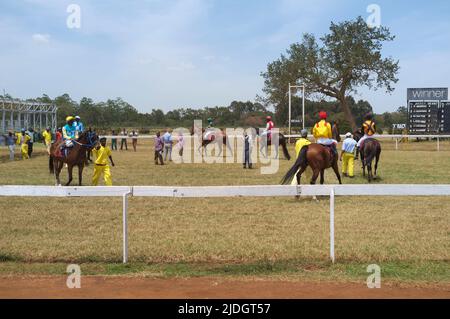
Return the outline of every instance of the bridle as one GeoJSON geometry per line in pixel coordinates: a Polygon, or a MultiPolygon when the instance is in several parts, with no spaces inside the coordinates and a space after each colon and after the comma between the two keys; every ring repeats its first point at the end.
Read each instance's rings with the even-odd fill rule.
{"type": "Polygon", "coordinates": [[[93,132],[87,132],[88,143],[85,144],[80,142],[76,140],[73,140],[73,142],[74,142],[82,147],[91,148],[98,142],[98,137],[97,139],[93,139],[95,138],[93,137],[97,135],[93,132]]]}

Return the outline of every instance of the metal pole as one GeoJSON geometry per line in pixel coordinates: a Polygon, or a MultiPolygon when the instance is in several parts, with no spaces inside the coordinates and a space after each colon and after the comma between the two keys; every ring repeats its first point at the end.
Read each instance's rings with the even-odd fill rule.
{"type": "Polygon", "coordinates": [[[288,93],[289,99],[289,104],[288,109],[289,107],[288,113],[289,111],[288,122],[288,130],[289,138],[288,140],[290,144],[291,127],[291,86],[289,82],[289,89],[288,93]]]}
{"type": "Polygon", "coordinates": [[[334,235],[335,237],[334,230],[334,204],[335,196],[334,188],[332,188],[330,192],[330,257],[333,264],[335,261],[335,249],[334,244],[335,240],[334,235]]]}
{"type": "Polygon", "coordinates": [[[305,129],[305,87],[306,86],[302,85],[302,124],[303,124],[302,128],[305,129]]]}
{"type": "Polygon", "coordinates": [[[128,261],[128,241],[127,224],[128,204],[128,195],[132,194],[131,189],[130,191],[124,194],[123,195],[123,262],[125,265],[128,261]]]}

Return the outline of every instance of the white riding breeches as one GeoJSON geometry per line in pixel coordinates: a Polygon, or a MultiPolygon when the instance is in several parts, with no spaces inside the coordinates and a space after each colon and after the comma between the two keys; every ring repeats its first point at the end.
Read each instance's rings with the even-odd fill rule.
{"type": "Polygon", "coordinates": [[[318,144],[327,145],[337,144],[337,141],[333,139],[327,138],[318,138],[317,141],[318,144]]]}
{"type": "Polygon", "coordinates": [[[359,148],[362,142],[366,139],[371,137],[372,136],[368,136],[366,133],[363,137],[361,137],[357,143],[357,147],[359,148]]]}

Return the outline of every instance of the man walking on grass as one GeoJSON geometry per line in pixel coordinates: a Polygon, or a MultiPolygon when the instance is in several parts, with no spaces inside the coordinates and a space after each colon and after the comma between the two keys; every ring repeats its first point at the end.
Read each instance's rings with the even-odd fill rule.
{"type": "Polygon", "coordinates": [[[112,186],[112,182],[110,168],[108,161],[108,158],[111,162],[111,164],[114,168],[115,165],[112,158],[110,148],[106,144],[106,138],[102,137],[100,140],[100,145],[97,145],[92,151],[95,157],[94,174],[93,173],[92,185],[97,187],[99,178],[103,173],[106,186],[112,186]]]}
{"type": "Polygon", "coordinates": [[[10,131],[9,133],[8,131],[8,135],[3,135],[5,139],[5,141],[9,151],[9,157],[12,162],[14,159],[15,146],[17,137],[10,131]]]}
{"type": "Polygon", "coordinates": [[[160,132],[158,131],[156,134],[156,136],[154,142],[154,155],[155,165],[158,165],[158,160],[160,161],[161,165],[164,165],[162,154],[161,155],[163,148],[163,142],[160,136],[160,132]]]}
{"type": "Polygon", "coordinates": [[[173,161],[172,160],[171,156],[172,152],[173,139],[172,136],[171,131],[170,129],[166,129],[166,133],[162,137],[164,145],[164,161],[167,161],[167,155],[169,155],[169,161],[173,161]]]}
{"type": "Polygon", "coordinates": [[[342,172],[344,176],[352,178],[354,177],[354,164],[355,154],[354,154],[357,143],[353,138],[351,133],[349,132],[345,135],[346,139],[343,142],[341,155],[340,156],[340,160],[343,161],[342,168],[342,172]]]}

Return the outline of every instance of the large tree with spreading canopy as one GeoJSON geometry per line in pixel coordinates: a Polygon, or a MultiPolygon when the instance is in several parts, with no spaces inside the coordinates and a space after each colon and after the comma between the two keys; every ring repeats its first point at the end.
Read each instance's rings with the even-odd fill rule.
{"type": "Polygon", "coordinates": [[[331,23],[330,32],[317,40],[313,34],[304,34],[301,42],[292,44],[286,54],[282,54],[280,58],[268,64],[267,71],[262,73],[266,83],[263,90],[266,95],[266,101],[276,107],[286,104],[286,95],[288,84],[305,84],[308,93],[319,93],[338,100],[347,120],[353,129],[357,128],[350,108],[347,103],[347,98],[351,93],[355,93],[358,88],[366,86],[371,89],[385,88],[388,94],[395,89],[392,85],[398,81],[397,74],[399,69],[398,62],[391,57],[383,58],[381,52],[384,42],[394,41],[394,37],[387,27],[370,27],[361,16],[354,20],[337,23],[331,23]]]}

